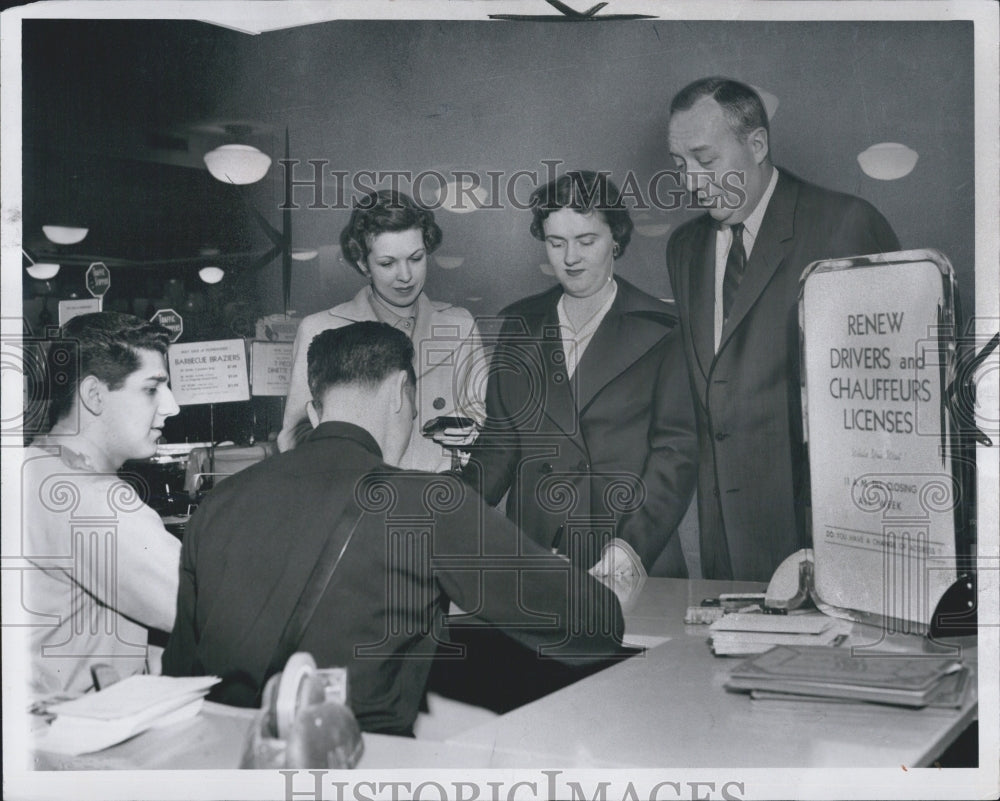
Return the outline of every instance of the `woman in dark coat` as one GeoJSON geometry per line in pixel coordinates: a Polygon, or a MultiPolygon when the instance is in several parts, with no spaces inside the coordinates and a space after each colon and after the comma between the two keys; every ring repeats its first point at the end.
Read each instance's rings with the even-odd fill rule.
{"type": "Polygon", "coordinates": [[[659,572],[678,577],[688,576],[676,530],[690,503],[696,474],[696,446],[694,416],[677,319],[669,306],[614,274],[614,261],[623,255],[634,227],[616,186],[602,173],[572,171],[537,189],[532,196],[531,235],[545,243],[547,258],[560,285],[506,307],[490,368],[486,397],[487,419],[464,474],[493,505],[507,495],[507,514],[528,537],[603,574],[612,562],[649,569],[666,548],[659,572]]]}

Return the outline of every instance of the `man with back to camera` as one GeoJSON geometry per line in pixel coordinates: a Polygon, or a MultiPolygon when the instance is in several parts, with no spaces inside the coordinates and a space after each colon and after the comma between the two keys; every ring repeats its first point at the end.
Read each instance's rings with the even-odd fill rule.
{"type": "Polygon", "coordinates": [[[667,266],[680,317],[697,420],[699,448],[698,494],[702,571],[705,578],[767,581],[784,558],[809,544],[805,518],[807,498],[800,398],[798,318],[799,279],[805,267],[815,260],[897,251],[900,243],[884,217],[866,201],[811,185],[772,165],[767,114],[759,95],[749,86],[727,78],[706,78],[686,86],[671,101],[669,127],[669,151],[694,199],[707,213],[679,227],[667,247],[667,266]]]}
{"type": "Polygon", "coordinates": [[[234,705],[254,706],[273,665],[283,665],[282,634],[322,553],[338,553],[314,611],[293,649],[311,653],[320,667],[348,667],[349,703],[363,730],[411,736],[450,599],[546,658],[589,666],[621,653],[622,613],[616,596],[593,577],[530,541],[455,476],[391,468],[407,445],[415,415],[414,347],[404,333],[382,322],[359,322],[318,334],[308,348],[309,414],[315,428],[303,444],[237,474],[214,489],[189,522],[183,546],[177,621],[163,657],[164,672],[171,675],[217,674],[227,679],[211,697],[234,705]]]}
{"type": "MultiPolygon", "coordinates": [[[[50,432],[25,449],[22,466],[21,554],[29,565],[23,572],[22,599],[27,621],[32,693],[80,693],[93,687],[91,668],[97,664],[108,664],[120,678],[147,667],[147,627],[169,632],[175,615],[180,543],[164,527],[160,519],[116,473],[126,460],[153,457],[165,419],[180,411],[169,387],[166,357],[170,334],[159,325],[111,311],[77,316],[63,326],[60,338],[49,345],[50,432]]],[[[5,608],[5,624],[18,613],[5,608]]]]}

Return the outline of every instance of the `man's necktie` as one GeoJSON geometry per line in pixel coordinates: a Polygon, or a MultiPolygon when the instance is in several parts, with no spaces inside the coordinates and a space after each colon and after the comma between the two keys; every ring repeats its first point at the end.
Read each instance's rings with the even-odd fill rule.
{"type": "Polygon", "coordinates": [[[747,258],[742,239],[742,235],[744,227],[743,223],[736,223],[731,227],[732,241],[727,258],[723,284],[723,312],[724,320],[728,318],[736,293],[745,271],[747,258]]]}

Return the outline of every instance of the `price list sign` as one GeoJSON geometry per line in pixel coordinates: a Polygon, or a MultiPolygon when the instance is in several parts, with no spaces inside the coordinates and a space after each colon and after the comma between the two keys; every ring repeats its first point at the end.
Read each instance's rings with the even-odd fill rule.
{"type": "Polygon", "coordinates": [[[64,300],[58,301],[58,321],[60,326],[64,325],[75,317],[87,314],[101,311],[101,298],[95,298],[64,300]]]}
{"type": "Polygon", "coordinates": [[[169,349],[169,361],[171,388],[179,405],[205,404],[246,401],[250,399],[246,347],[243,339],[222,340],[172,344],[169,349]]]}
{"type": "Polygon", "coordinates": [[[287,396],[293,357],[293,342],[252,341],[251,346],[251,358],[252,390],[254,396],[287,396]]]}
{"type": "Polygon", "coordinates": [[[927,625],[939,599],[955,579],[956,532],[955,505],[962,496],[954,476],[946,384],[954,356],[953,277],[949,261],[937,251],[920,250],[812,264],[803,281],[800,300],[804,378],[803,398],[809,461],[816,591],[823,601],[863,619],[896,620],[927,625]]]}

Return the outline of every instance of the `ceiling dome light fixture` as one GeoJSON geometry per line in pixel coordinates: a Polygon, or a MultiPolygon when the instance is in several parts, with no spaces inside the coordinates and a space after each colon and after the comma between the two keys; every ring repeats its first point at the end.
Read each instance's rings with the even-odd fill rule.
{"type": "Polygon", "coordinates": [[[215,284],[220,282],[224,276],[224,270],[216,266],[209,266],[199,269],[199,276],[202,281],[209,284],[215,284]]]}
{"type": "Polygon", "coordinates": [[[42,225],[43,234],[52,242],[61,245],[71,245],[79,243],[87,236],[89,229],[82,227],[74,227],[54,225],[42,225]]]}
{"type": "Polygon", "coordinates": [[[58,273],[61,265],[53,263],[34,263],[25,269],[31,277],[37,280],[45,281],[54,278],[58,273]]]}
{"type": "Polygon", "coordinates": [[[439,186],[435,191],[435,200],[438,206],[452,213],[461,214],[471,213],[480,209],[487,204],[489,197],[482,185],[467,183],[463,175],[462,183],[451,181],[439,186]]]}
{"type": "Polygon", "coordinates": [[[434,258],[437,263],[442,269],[451,270],[461,267],[465,260],[465,256],[455,256],[435,255],[434,258]]]}
{"type": "Polygon", "coordinates": [[[297,261],[308,261],[314,259],[318,256],[318,251],[314,249],[309,249],[295,248],[291,254],[291,258],[297,261]]]}
{"type": "Polygon", "coordinates": [[[862,170],[868,176],[878,180],[895,180],[905,177],[914,169],[919,157],[917,152],[903,144],[892,142],[883,142],[872,145],[858,155],[857,159],[862,170]]]}
{"type": "Polygon", "coordinates": [[[226,144],[206,153],[204,159],[206,166],[213,177],[222,182],[239,185],[251,184],[263,179],[271,164],[271,158],[253,146],[239,144],[226,144]]]}
{"type": "Polygon", "coordinates": [[[22,253],[29,263],[26,267],[26,270],[31,277],[37,280],[46,281],[56,276],[60,269],[60,265],[53,263],[45,263],[35,262],[27,252],[22,247],[22,253]]]}

